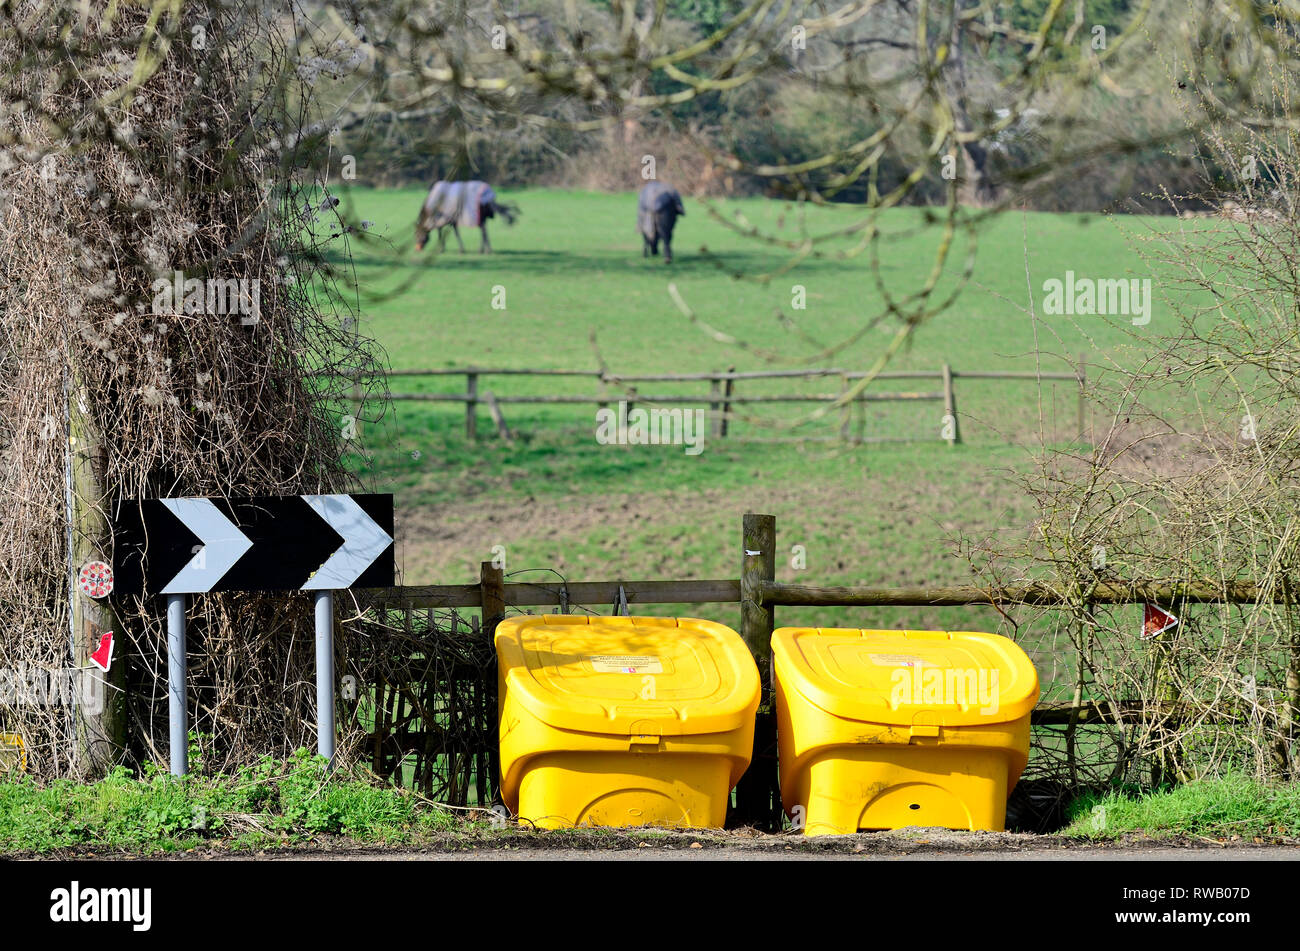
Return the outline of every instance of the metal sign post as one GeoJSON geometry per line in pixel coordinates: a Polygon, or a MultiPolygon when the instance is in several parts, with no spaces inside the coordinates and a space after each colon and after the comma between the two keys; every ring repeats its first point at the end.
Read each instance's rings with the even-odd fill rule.
{"type": "Polygon", "coordinates": [[[186,618],[187,598],[186,594],[168,594],[167,599],[167,614],[168,626],[167,643],[170,745],[170,769],[173,776],[182,776],[188,772],[188,731],[186,697],[186,618]]]}
{"type": "Polygon", "coordinates": [[[316,676],[318,715],[318,750],[320,755],[328,760],[332,769],[335,750],[334,658],[333,627],[333,590],[319,590],[315,594],[316,676]]]}
{"type": "Polygon", "coordinates": [[[333,591],[359,587],[386,587],[394,582],[392,495],[336,494],[252,499],[216,499],[194,498],[123,501],[115,514],[114,577],[121,594],[167,594],[170,758],[172,774],[179,776],[187,771],[188,728],[186,702],[185,614],[188,594],[227,591],[313,591],[314,597],[319,753],[333,764],[335,745],[333,591]]]}

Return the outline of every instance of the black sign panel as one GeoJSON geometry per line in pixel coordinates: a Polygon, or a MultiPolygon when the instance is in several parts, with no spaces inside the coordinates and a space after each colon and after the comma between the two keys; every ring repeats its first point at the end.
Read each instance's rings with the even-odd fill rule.
{"type": "Polygon", "coordinates": [[[116,590],[126,594],[159,594],[231,591],[331,590],[393,585],[395,572],[393,542],[394,520],[392,495],[383,494],[315,495],[251,499],[150,499],[121,502],[114,518],[115,537],[113,567],[116,590]]]}

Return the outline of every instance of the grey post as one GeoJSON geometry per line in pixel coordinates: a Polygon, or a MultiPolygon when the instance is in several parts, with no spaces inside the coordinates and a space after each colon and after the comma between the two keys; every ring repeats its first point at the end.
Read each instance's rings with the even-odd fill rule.
{"type": "Polygon", "coordinates": [[[318,720],[318,751],[332,766],[335,752],[334,654],[333,629],[333,592],[329,590],[320,590],[315,593],[316,664],[318,720]]]}
{"type": "Polygon", "coordinates": [[[187,596],[183,594],[169,594],[167,602],[168,631],[167,640],[168,666],[170,751],[170,771],[173,776],[182,776],[188,772],[188,733],[186,695],[186,614],[187,596]]]}

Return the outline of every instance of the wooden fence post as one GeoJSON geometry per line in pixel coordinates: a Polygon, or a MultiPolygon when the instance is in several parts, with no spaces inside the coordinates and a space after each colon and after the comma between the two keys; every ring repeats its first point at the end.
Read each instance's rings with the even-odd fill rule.
{"type": "Polygon", "coordinates": [[[485,400],[499,436],[507,443],[513,443],[513,435],[510,430],[494,394],[490,390],[485,392],[485,400]]]}
{"type": "Polygon", "coordinates": [[[1078,786],[1078,759],[1077,730],[1080,709],[1083,703],[1083,696],[1087,683],[1087,672],[1091,658],[1092,629],[1090,623],[1093,608],[1090,602],[1084,601],[1077,620],[1078,639],[1076,646],[1076,662],[1077,666],[1074,692],[1071,703],[1070,716],[1065,733],[1066,756],[1068,775],[1071,786],[1078,786]]]}
{"type": "Polygon", "coordinates": [[[505,610],[503,569],[494,565],[491,561],[481,562],[480,584],[482,603],[483,634],[490,644],[493,640],[497,624],[504,618],[505,610]]]}
{"type": "MultiPolygon", "coordinates": [[[[1188,781],[1183,764],[1184,742],[1178,710],[1181,694],[1173,668],[1174,660],[1172,646],[1175,629],[1159,632],[1154,639],[1156,673],[1153,686],[1159,712],[1156,733],[1159,744],[1159,753],[1153,773],[1154,785],[1161,785],[1188,781]]],[[[1175,602],[1169,603],[1168,610],[1186,618],[1186,605],[1175,602]]]]}
{"type": "MultiPolygon", "coordinates": [[[[851,435],[851,422],[852,418],[853,400],[845,403],[842,410],[840,432],[841,440],[847,443],[850,439],[851,435]]],[[[841,397],[849,392],[850,386],[849,377],[845,374],[841,374],[841,397]]]]}
{"type": "Polygon", "coordinates": [[[776,526],[775,517],[769,515],[745,514],[743,518],[743,548],[741,580],[741,604],[742,636],[754,655],[766,681],[766,672],[762,666],[770,652],[770,640],[774,627],[774,609],[761,603],[760,587],[763,581],[775,581],[775,560],[776,526]]]}
{"type": "Polygon", "coordinates": [[[358,412],[363,401],[358,374],[354,373],[351,378],[353,380],[350,397],[351,402],[357,404],[357,408],[358,412]]]}
{"type": "Polygon", "coordinates": [[[473,442],[476,438],[476,418],[478,374],[470,371],[467,375],[466,427],[466,438],[473,442]]]}
{"type": "MultiPolygon", "coordinates": [[[[735,380],[729,376],[725,382],[724,389],[724,397],[722,405],[722,412],[720,434],[720,438],[726,438],[728,434],[730,407],[730,399],[733,394],[735,380]]],[[[736,367],[731,365],[727,370],[728,374],[734,374],[736,367]]]]}
{"type": "MultiPolygon", "coordinates": [[[[490,651],[495,655],[494,638],[497,626],[505,615],[504,574],[502,568],[495,566],[492,561],[480,562],[480,591],[481,595],[482,637],[490,651]]],[[[499,749],[496,742],[490,742],[488,753],[488,762],[491,782],[499,797],[500,779],[499,749]]],[[[495,680],[488,688],[489,698],[496,700],[497,687],[495,680]]],[[[495,678],[495,665],[492,672],[495,678]]]]}
{"type": "Polygon", "coordinates": [[[1086,354],[1080,353],[1078,357],[1078,366],[1077,370],[1078,386],[1077,427],[1077,434],[1080,441],[1085,437],[1086,405],[1086,354]]]}
{"type": "Polygon", "coordinates": [[[717,377],[713,377],[710,382],[710,399],[711,435],[716,438],[720,438],[722,434],[722,420],[720,416],[721,404],[720,400],[722,381],[717,377]]]}
{"type": "Polygon", "coordinates": [[[754,656],[759,670],[762,691],[755,731],[752,764],[737,787],[737,817],[740,822],[760,828],[779,829],[779,809],[780,799],[776,757],[775,713],[770,675],[770,639],[775,626],[774,609],[760,600],[762,582],[775,580],[776,519],[772,515],[744,514],[743,521],[741,592],[741,635],[754,656]]]}
{"type": "Polygon", "coordinates": [[[942,367],[943,390],[945,411],[945,416],[951,417],[952,435],[946,439],[949,446],[955,446],[960,440],[955,405],[955,396],[952,371],[949,364],[945,363],[942,367]]]}

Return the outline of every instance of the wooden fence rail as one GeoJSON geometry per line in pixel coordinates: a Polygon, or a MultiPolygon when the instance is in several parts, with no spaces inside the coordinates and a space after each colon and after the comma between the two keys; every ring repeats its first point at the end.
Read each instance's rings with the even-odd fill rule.
{"type": "MultiPolygon", "coordinates": [[[[1184,585],[1162,582],[1135,582],[1127,585],[1103,584],[1073,595],[1043,585],[985,588],[974,586],[935,587],[809,586],[759,579],[754,587],[758,597],[748,600],[742,597],[743,583],[739,578],[704,580],[632,580],[572,582],[503,582],[495,595],[493,582],[475,584],[404,586],[357,590],[358,599],[363,605],[422,609],[483,608],[486,591],[490,613],[500,613],[503,607],[554,607],[566,613],[571,605],[620,605],[740,603],[770,614],[776,606],[859,607],[1015,606],[1062,607],[1085,602],[1092,604],[1157,604],[1162,605],[1223,603],[1244,605],[1262,603],[1257,585],[1247,581],[1220,586],[1184,585]]],[[[1118,705],[1094,703],[1040,703],[1030,718],[1033,725],[1108,723],[1156,712],[1135,701],[1118,705]]],[[[1279,603],[1285,598],[1281,589],[1275,589],[1263,603],[1279,603]]]]}
{"type": "MultiPolygon", "coordinates": [[[[1080,603],[1103,604],[1260,604],[1259,588],[1249,581],[1222,586],[1188,585],[1154,582],[1135,582],[1129,585],[1101,584],[1074,595],[1039,584],[987,589],[975,586],[935,587],[809,586],[762,580],[757,587],[757,603],[767,606],[864,607],[1010,606],[1015,605],[1062,607],[1080,603]]],[[[742,585],[739,579],[687,580],[552,582],[512,582],[502,584],[504,604],[509,607],[536,607],[553,605],[614,603],[621,588],[628,604],[695,604],[740,602],[742,585]]],[[[482,607],[481,584],[458,585],[430,585],[359,589],[356,594],[367,604],[405,604],[417,609],[482,607]]],[[[1286,597],[1280,587],[1263,599],[1264,603],[1282,603],[1286,597]]]]}
{"type": "MultiPolygon", "coordinates": [[[[1255,604],[1261,602],[1258,587],[1249,581],[1222,586],[1187,585],[1153,582],[1136,582],[1126,585],[1100,584],[1072,593],[1041,585],[1032,584],[1005,588],[981,588],[973,586],[923,588],[825,587],[766,582],[759,589],[760,600],[766,604],[790,606],[918,606],[1024,605],[1064,607],[1081,604],[1137,604],[1212,603],[1255,604]]],[[[1265,602],[1281,603],[1286,595],[1277,587],[1265,602]]]]}
{"type": "MultiPolygon", "coordinates": [[[[1219,585],[1140,581],[1124,584],[1104,583],[1071,594],[1039,583],[995,588],[972,586],[930,587],[816,586],[774,582],[774,564],[769,556],[775,552],[775,520],[768,516],[746,516],[744,539],[746,577],[739,579],[504,582],[500,571],[485,564],[479,584],[403,586],[357,590],[361,606],[418,609],[483,608],[489,633],[508,607],[554,607],[566,613],[572,605],[610,604],[614,613],[624,613],[634,605],[740,603],[743,610],[742,633],[760,659],[775,623],[775,606],[864,607],[1015,606],[1063,607],[1080,604],[1154,604],[1163,605],[1223,603],[1244,605],[1282,602],[1286,594],[1277,588],[1262,597],[1257,584],[1247,581],[1219,585]]],[[[1107,723],[1154,711],[1133,703],[1104,704],[1041,703],[1030,719],[1036,725],[1107,723]]]]}
{"type": "MultiPolygon", "coordinates": [[[[464,376],[467,382],[463,393],[404,393],[387,391],[379,398],[395,401],[464,403],[466,410],[465,436],[472,441],[477,437],[477,411],[479,404],[592,404],[603,407],[622,397],[630,406],[636,402],[665,405],[709,403],[714,437],[727,437],[733,406],[765,403],[840,402],[853,382],[868,377],[866,372],[835,368],[753,371],[717,371],[690,373],[618,374],[597,370],[466,367],[460,368],[389,370],[387,377],[421,377],[464,376]],[[481,389],[480,378],[493,376],[577,377],[594,379],[602,385],[597,394],[505,396],[481,389]],[[737,381],[813,379],[835,377],[841,385],[837,393],[736,395],[737,381]],[[653,395],[638,393],[633,386],[621,396],[609,389],[613,387],[649,382],[707,382],[711,389],[704,395],[653,395]]],[[[1087,373],[1085,360],[1081,355],[1075,372],[983,371],[956,371],[946,364],[934,371],[884,371],[875,375],[878,380],[936,380],[939,390],[862,393],[845,404],[846,415],[841,428],[841,438],[846,438],[850,403],[942,401],[946,418],[943,438],[952,446],[960,441],[957,420],[955,381],[966,380],[1071,381],[1078,387],[1077,434],[1082,439],[1085,429],[1087,373]]],[[[354,387],[347,399],[361,403],[368,399],[354,387]]]]}

